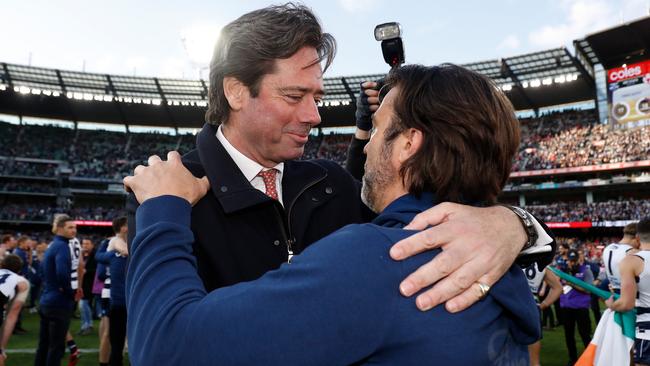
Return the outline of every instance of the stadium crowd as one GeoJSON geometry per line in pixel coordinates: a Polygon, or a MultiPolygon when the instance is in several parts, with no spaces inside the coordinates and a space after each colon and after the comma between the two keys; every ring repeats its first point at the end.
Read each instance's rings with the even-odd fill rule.
{"type": "Polygon", "coordinates": [[[49,206],[43,203],[6,203],[0,211],[0,221],[22,221],[49,222],[54,214],[62,212],[66,212],[75,219],[80,220],[108,220],[112,217],[116,217],[124,212],[123,206],[118,203],[105,205],[95,204],[75,205],[75,207],[67,210],[55,205],[49,206]]]}
{"type": "Polygon", "coordinates": [[[564,222],[587,221],[597,222],[604,221],[629,220],[647,215],[650,210],[650,200],[639,200],[630,198],[623,200],[612,200],[601,202],[596,202],[588,204],[583,202],[556,202],[544,205],[529,205],[525,207],[529,211],[546,222],[564,222]]]}
{"type": "MultiPolygon", "coordinates": [[[[0,130],[3,136],[0,141],[5,148],[2,155],[9,157],[22,157],[65,161],[69,164],[75,177],[100,178],[119,180],[147,158],[151,153],[162,154],[174,149],[184,154],[193,147],[195,138],[191,135],[176,136],[158,133],[130,133],[89,130],[76,130],[62,127],[27,125],[21,126],[0,122],[0,130]]],[[[522,140],[517,158],[513,165],[513,171],[536,170],[646,160],[650,154],[650,126],[627,130],[615,130],[598,122],[593,109],[550,113],[537,118],[522,119],[522,140]]],[[[302,159],[324,158],[344,164],[348,146],[352,136],[348,134],[324,133],[311,135],[302,159]]],[[[31,163],[9,160],[0,160],[0,175],[55,176],[56,164],[48,163],[31,163]]]]}
{"type": "Polygon", "coordinates": [[[513,170],[520,171],[572,167],[645,160],[650,156],[650,128],[646,127],[627,130],[614,130],[607,125],[599,124],[593,110],[554,113],[537,118],[522,121],[522,140],[519,153],[513,170]]]}

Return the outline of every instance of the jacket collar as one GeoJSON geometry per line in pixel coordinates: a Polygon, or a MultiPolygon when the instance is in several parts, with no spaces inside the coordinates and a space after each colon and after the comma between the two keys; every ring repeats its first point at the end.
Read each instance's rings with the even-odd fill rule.
{"type": "Polygon", "coordinates": [[[408,194],[401,196],[389,204],[372,222],[380,226],[391,227],[396,227],[400,228],[406,226],[418,214],[434,206],[437,202],[434,194],[429,192],[424,192],[419,196],[408,194]]]}
{"type": "MultiPolygon", "coordinates": [[[[206,123],[197,136],[197,148],[200,160],[210,184],[212,192],[223,208],[225,213],[230,213],[262,203],[273,201],[268,196],[253,187],[237,166],[216,136],[217,126],[206,123]]],[[[325,169],[314,163],[304,161],[286,161],[282,180],[283,192],[283,201],[286,207],[289,207],[306,186],[324,178],[327,174],[325,169]]]]}

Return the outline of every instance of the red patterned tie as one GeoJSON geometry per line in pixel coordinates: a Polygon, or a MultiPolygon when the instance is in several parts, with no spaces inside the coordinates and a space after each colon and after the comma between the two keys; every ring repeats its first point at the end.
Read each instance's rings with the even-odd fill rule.
{"type": "Polygon", "coordinates": [[[277,169],[270,169],[265,171],[261,171],[258,176],[262,177],[263,181],[264,181],[266,194],[271,198],[278,201],[278,195],[276,187],[276,179],[277,169]]]}

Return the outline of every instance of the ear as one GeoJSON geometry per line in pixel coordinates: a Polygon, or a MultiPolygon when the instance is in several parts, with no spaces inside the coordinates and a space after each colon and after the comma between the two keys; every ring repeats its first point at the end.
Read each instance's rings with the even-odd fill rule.
{"type": "Polygon", "coordinates": [[[409,128],[408,130],[404,131],[400,137],[402,139],[402,143],[400,145],[400,150],[398,158],[400,163],[403,163],[416,153],[420,148],[423,142],[423,134],[420,130],[413,128],[409,128]]]}
{"type": "Polygon", "coordinates": [[[237,111],[241,109],[244,103],[244,100],[247,94],[248,89],[242,82],[237,79],[233,77],[224,77],[223,84],[224,94],[228,102],[231,109],[237,111]]]}

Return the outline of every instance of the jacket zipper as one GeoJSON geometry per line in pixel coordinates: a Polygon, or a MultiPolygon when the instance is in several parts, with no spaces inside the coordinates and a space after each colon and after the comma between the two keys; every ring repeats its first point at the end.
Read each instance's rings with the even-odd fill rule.
{"type": "Polygon", "coordinates": [[[285,228],[284,222],[282,222],[282,233],[284,236],[285,242],[287,246],[288,258],[288,263],[290,263],[294,255],[293,248],[293,244],[295,244],[296,240],[293,236],[291,229],[291,211],[296,202],[298,198],[310,188],[317,184],[323,180],[328,176],[326,171],[325,176],[323,176],[318,179],[311,182],[304,187],[299,192],[294,198],[290,204],[286,212],[287,214],[287,223],[285,228]]]}

